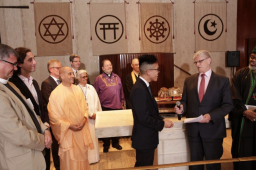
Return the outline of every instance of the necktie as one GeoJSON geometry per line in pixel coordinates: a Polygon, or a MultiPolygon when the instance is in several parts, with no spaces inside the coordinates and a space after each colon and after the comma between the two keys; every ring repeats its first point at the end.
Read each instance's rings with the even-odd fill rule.
{"type": "Polygon", "coordinates": [[[202,76],[199,88],[199,98],[200,102],[201,102],[204,96],[205,90],[205,77],[204,79],[205,74],[203,74],[202,73],[201,78],[202,76]]]}
{"type": "Polygon", "coordinates": [[[7,83],[8,84],[5,84],[6,87],[15,94],[24,105],[29,113],[29,114],[37,129],[38,133],[42,133],[40,125],[34,113],[29,107],[28,105],[20,95],[7,83]]]}
{"type": "Polygon", "coordinates": [[[153,97],[151,89],[151,86],[149,84],[148,89],[150,93],[151,97],[153,97]]]}
{"type": "Polygon", "coordinates": [[[60,84],[60,80],[57,80],[57,84],[59,85],[60,84]]]}

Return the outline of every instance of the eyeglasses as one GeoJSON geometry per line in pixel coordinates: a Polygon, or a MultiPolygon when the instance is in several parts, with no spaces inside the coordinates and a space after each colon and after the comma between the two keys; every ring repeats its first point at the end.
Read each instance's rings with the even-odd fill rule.
{"type": "Polygon", "coordinates": [[[159,68],[155,69],[148,69],[151,70],[155,70],[159,72],[160,72],[159,68]]]}
{"type": "Polygon", "coordinates": [[[52,67],[50,68],[55,68],[59,70],[61,67],[52,67]]]}
{"type": "Polygon", "coordinates": [[[15,67],[17,67],[18,63],[16,62],[17,63],[12,63],[5,60],[0,60],[3,61],[12,65],[15,67]]]}
{"type": "Polygon", "coordinates": [[[209,58],[208,56],[207,58],[200,60],[194,62],[195,66],[198,62],[200,64],[205,60],[209,58]]]}
{"type": "Polygon", "coordinates": [[[80,78],[85,79],[89,77],[87,76],[84,76],[80,78]]]}
{"type": "Polygon", "coordinates": [[[253,59],[251,60],[256,59],[256,56],[252,55],[250,55],[250,59],[253,59]]]}

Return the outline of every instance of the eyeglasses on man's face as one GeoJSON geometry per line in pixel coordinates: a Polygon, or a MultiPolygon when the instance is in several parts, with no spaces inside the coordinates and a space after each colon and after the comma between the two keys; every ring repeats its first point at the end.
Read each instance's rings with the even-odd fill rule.
{"type": "Polygon", "coordinates": [[[160,69],[158,68],[156,69],[148,69],[151,70],[155,70],[159,72],[160,72],[160,69]]]}
{"type": "Polygon", "coordinates": [[[205,60],[209,58],[209,57],[206,58],[201,60],[195,61],[194,62],[195,66],[198,62],[200,64],[205,60]]]}
{"type": "Polygon", "coordinates": [[[17,63],[12,63],[5,60],[0,60],[2,61],[10,64],[14,66],[15,67],[17,67],[18,63],[16,62],[17,63]]]}
{"type": "Polygon", "coordinates": [[[52,67],[50,68],[55,68],[59,70],[61,67],[52,67]]]}
{"type": "Polygon", "coordinates": [[[256,59],[256,56],[254,55],[250,55],[250,59],[253,59],[251,60],[256,59]]]}

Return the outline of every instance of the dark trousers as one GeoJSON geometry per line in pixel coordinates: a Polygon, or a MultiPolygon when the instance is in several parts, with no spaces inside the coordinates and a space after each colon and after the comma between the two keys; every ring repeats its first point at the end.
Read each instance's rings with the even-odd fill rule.
{"type": "Polygon", "coordinates": [[[44,149],[45,153],[45,157],[44,155],[46,164],[46,170],[50,170],[50,162],[51,164],[50,159],[50,149],[45,149],[47,148],[44,149]]]}
{"type": "Polygon", "coordinates": [[[52,139],[53,143],[52,144],[52,154],[54,165],[56,170],[60,170],[60,162],[58,154],[59,149],[59,145],[57,140],[55,138],[51,130],[52,139]]]}
{"type": "MultiPolygon", "coordinates": [[[[255,146],[256,148],[256,141],[255,143],[256,138],[254,136],[252,137],[245,137],[241,139],[242,141],[240,147],[239,156],[237,157],[245,157],[256,156],[256,151],[255,146]]],[[[255,170],[256,168],[256,161],[243,161],[239,162],[234,162],[234,170],[255,170]]]]}
{"type": "Polygon", "coordinates": [[[136,160],[135,167],[144,166],[149,166],[153,165],[154,159],[154,153],[155,149],[149,150],[137,150],[136,148],[136,160]]]}
{"type": "MultiPolygon", "coordinates": [[[[192,137],[189,136],[188,139],[190,150],[190,157],[191,161],[202,161],[205,156],[205,160],[213,160],[220,159],[223,153],[223,145],[222,147],[223,142],[223,138],[201,138],[200,136],[192,137]]],[[[221,170],[221,164],[217,163],[219,164],[207,164],[207,170],[221,170]]],[[[204,170],[204,165],[199,165],[195,166],[191,166],[190,165],[189,170],[204,170]]]]}
{"type": "MultiPolygon", "coordinates": [[[[103,147],[108,147],[109,149],[110,145],[110,141],[112,138],[112,146],[115,145],[119,144],[119,137],[113,137],[111,138],[102,138],[103,143],[103,147]]],[[[121,110],[119,109],[114,109],[106,108],[102,106],[102,111],[118,110],[121,110]]]]}

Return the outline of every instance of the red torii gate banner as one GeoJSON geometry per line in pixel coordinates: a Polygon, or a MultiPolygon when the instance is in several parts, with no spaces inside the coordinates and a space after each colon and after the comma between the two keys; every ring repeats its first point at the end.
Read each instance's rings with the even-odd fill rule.
{"type": "Polygon", "coordinates": [[[35,2],[34,5],[35,28],[36,32],[37,52],[37,56],[52,56],[67,55],[72,54],[72,42],[71,27],[70,6],[70,2],[52,3],[39,3],[35,2]]]}
{"type": "Polygon", "coordinates": [[[171,53],[173,52],[172,35],[172,3],[141,3],[140,6],[141,29],[141,52],[145,53],[150,52],[158,52],[171,53]]]}

